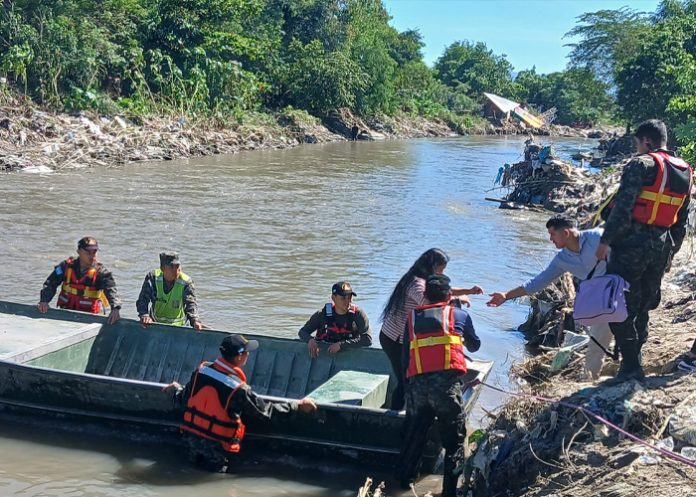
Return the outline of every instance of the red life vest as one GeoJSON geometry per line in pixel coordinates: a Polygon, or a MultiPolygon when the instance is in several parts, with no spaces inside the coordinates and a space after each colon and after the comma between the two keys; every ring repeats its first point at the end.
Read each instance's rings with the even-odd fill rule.
{"type": "Polygon", "coordinates": [[[240,368],[231,365],[222,358],[218,358],[214,363],[202,363],[194,375],[191,390],[180,429],[194,434],[203,438],[219,442],[226,452],[235,453],[240,452],[240,444],[245,434],[245,426],[238,413],[229,414],[228,408],[233,396],[241,386],[246,383],[246,376],[240,368]]]}
{"type": "Polygon", "coordinates": [[[410,314],[408,320],[409,346],[409,364],[406,374],[407,379],[419,374],[440,371],[455,370],[463,373],[467,372],[462,337],[454,331],[454,307],[447,302],[441,302],[418,307],[410,314]]]}
{"type": "Polygon", "coordinates": [[[67,259],[63,282],[58,298],[57,303],[58,307],[66,309],[88,312],[96,314],[102,312],[103,291],[96,288],[96,283],[98,271],[96,267],[91,267],[87,269],[79,280],[76,277],[74,265],[79,263],[79,261],[75,261],[71,258],[67,259]]]}
{"type": "Polygon", "coordinates": [[[339,327],[336,322],[335,305],[331,303],[327,303],[323,309],[324,325],[323,329],[317,330],[316,339],[318,341],[333,343],[353,338],[355,333],[353,327],[355,316],[359,310],[358,307],[352,304],[349,307],[346,319],[345,325],[339,327]]]}
{"type": "Polygon", "coordinates": [[[658,168],[655,180],[652,184],[643,187],[635,203],[632,213],[633,220],[645,224],[666,228],[672,227],[676,223],[678,213],[686,198],[690,193],[693,183],[692,170],[688,163],[663,151],[648,153],[654,160],[658,168]]]}

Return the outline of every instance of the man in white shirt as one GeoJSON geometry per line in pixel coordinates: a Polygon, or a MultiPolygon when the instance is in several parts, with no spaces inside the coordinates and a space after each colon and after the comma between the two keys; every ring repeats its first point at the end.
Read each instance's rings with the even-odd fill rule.
{"type": "MultiPolygon", "coordinates": [[[[579,231],[573,220],[563,216],[553,216],[546,224],[550,239],[559,251],[549,264],[546,269],[520,286],[506,292],[495,292],[490,295],[490,299],[487,305],[493,307],[498,307],[508,300],[540,292],[555,281],[567,271],[580,279],[586,279],[592,270],[596,268],[593,275],[598,276],[604,274],[606,267],[606,263],[599,264],[595,254],[602,235],[602,229],[579,231]]],[[[585,368],[588,375],[594,379],[598,378],[601,370],[605,351],[611,343],[612,334],[608,324],[590,326],[590,335],[597,343],[591,340],[586,353],[585,368]]]]}

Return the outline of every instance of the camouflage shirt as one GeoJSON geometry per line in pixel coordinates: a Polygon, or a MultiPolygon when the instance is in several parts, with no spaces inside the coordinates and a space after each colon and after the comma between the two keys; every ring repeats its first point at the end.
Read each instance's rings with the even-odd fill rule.
{"type": "MultiPolygon", "coordinates": [[[[157,298],[156,281],[155,271],[153,269],[145,278],[138,298],[136,302],[136,308],[139,316],[147,316],[153,308],[157,298]]],[[[189,280],[185,285],[183,291],[183,303],[185,315],[192,326],[195,322],[200,322],[200,318],[193,280],[189,280]]],[[[170,292],[174,285],[174,282],[169,283],[164,280],[164,288],[165,292],[170,292]]]]}
{"type": "MultiPolygon", "coordinates": [[[[98,290],[102,290],[108,301],[111,309],[120,309],[122,304],[121,300],[118,294],[113,276],[110,270],[106,269],[101,263],[96,263],[97,274],[95,286],[98,290]]],[[[62,285],[66,271],[68,261],[66,260],[55,267],[44,283],[40,295],[40,302],[44,302],[48,303],[52,300],[60,286],[62,285]]],[[[75,258],[73,261],[73,268],[76,279],[80,279],[84,273],[80,266],[79,260],[75,258]]]]}
{"type": "MultiPolygon", "coordinates": [[[[648,155],[641,155],[631,160],[624,168],[619,187],[601,239],[602,243],[612,246],[619,244],[632,244],[641,240],[659,238],[669,231],[674,244],[673,251],[678,252],[685,236],[688,213],[689,197],[687,196],[684,203],[678,213],[677,222],[669,229],[637,222],[632,219],[632,211],[643,186],[653,184],[658,172],[658,168],[653,158],[648,155]]],[[[675,153],[661,149],[671,155],[675,153]]]]}

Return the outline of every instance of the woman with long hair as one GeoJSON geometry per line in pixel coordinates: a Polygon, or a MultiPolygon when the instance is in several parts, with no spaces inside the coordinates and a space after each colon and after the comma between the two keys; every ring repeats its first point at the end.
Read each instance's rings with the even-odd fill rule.
{"type": "MultiPolygon", "coordinates": [[[[402,368],[402,360],[403,336],[409,314],[417,307],[425,304],[425,280],[432,274],[443,274],[450,257],[442,250],[437,248],[431,248],[422,254],[401,278],[394,289],[381,315],[383,324],[379,336],[380,344],[390,361],[398,382],[391,399],[391,409],[401,410],[404,406],[404,372],[402,368]]],[[[465,296],[471,294],[482,294],[483,290],[478,285],[468,289],[460,288],[452,288],[452,294],[468,306],[468,300],[465,296]]]]}

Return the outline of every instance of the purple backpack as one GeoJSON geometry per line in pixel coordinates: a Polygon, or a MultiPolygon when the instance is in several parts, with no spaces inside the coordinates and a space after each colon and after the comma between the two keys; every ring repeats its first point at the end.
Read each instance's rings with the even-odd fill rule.
{"type": "Polygon", "coordinates": [[[602,276],[592,277],[599,262],[598,262],[585,280],[580,283],[576,294],[574,306],[574,320],[583,325],[591,325],[621,322],[625,321],[628,315],[625,299],[625,292],[629,291],[630,286],[620,275],[608,274],[602,276]]]}

